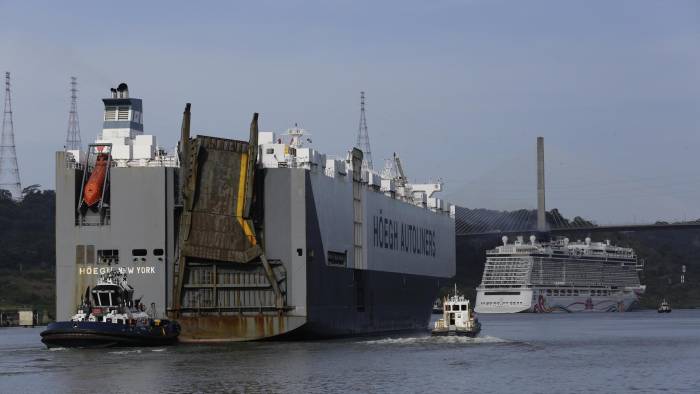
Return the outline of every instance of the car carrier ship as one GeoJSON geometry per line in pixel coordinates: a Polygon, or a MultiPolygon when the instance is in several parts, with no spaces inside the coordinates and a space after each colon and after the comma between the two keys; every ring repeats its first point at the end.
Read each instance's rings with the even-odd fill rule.
{"type": "Polygon", "coordinates": [[[381,174],[372,171],[363,160],[363,153],[355,148],[340,158],[330,158],[312,148],[303,128],[293,127],[284,135],[258,131],[258,114],[254,114],[247,141],[201,135],[190,136],[190,104],[184,111],[179,146],[172,154],[157,146],[155,136],[143,134],[142,100],[129,97],[128,87],[123,83],[105,100],[104,123],[101,137],[85,151],[58,151],[56,161],[57,319],[69,319],[87,286],[93,286],[98,277],[111,270],[123,271],[143,298],[153,303],[153,317],[167,316],[181,324],[180,341],[237,341],[269,338],[328,337],[428,328],[432,303],[440,289],[455,273],[455,240],[454,207],[433,195],[442,190],[442,183],[408,184],[396,155],[381,174]]]}
{"type": "Polygon", "coordinates": [[[599,312],[626,311],[636,306],[646,287],[640,284],[638,272],[641,268],[633,249],[614,246],[608,242],[592,242],[589,237],[582,241],[570,242],[567,237],[548,242],[539,243],[533,235],[528,244],[520,235],[514,243],[508,243],[508,237],[504,236],[502,245],[486,252],[486,261],[482,281],[478,287],[475,309],[478,313],[553,312],[599,312]]]}

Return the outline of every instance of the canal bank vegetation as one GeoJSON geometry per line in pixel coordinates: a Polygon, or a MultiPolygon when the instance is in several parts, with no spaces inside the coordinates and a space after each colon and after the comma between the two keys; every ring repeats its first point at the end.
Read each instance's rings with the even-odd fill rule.
{"type": "Polygon", "coordinates": [[[24,189],[22,201],[14,201],[8,191],[0,190],[0,309],[9,309],[23,307],[30,307],[40,312],[47,311],[53,317],[55,305],[55,193],[51,190],[40,190],[37,184],[24,189]]]}

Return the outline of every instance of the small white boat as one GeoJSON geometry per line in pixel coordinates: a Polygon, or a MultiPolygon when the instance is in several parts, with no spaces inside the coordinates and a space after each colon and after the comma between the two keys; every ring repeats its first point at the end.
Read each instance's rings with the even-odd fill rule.
{"type": "Polygon", "coordinates": [[[658,313],[670,313],[672,310],[669,303],[664,299],[663,300],[658,309],[658,313]]]}
{"type": "Polygon", "coordinates": [[[472,309],[470,307],[470,301],[463,296],[457,293],[457,289],[455,284],[455,291],[454,295],[445,298],[443,302],[443,318],[436,321],[431,335],[438,336],[463,336],[474,337],[481,331],[481,325],[472,309]]]}

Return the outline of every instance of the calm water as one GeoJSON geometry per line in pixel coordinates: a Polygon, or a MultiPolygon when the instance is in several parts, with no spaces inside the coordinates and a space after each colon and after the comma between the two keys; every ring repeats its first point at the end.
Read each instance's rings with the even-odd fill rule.
{"type": "Polygon", "coordinates": [[[0,392],[116,392],[135,393],[159,391],[177,393],[204,392],[469,392],[493,393],[512,392],[562,393],[593,392],[700,392],[700,310],[684,311],[675,310],[669,315],[652,312],[636,312],[620,314],[482,315],[483,329],[481,338],[432,338],[426,334],[311,342],[277,343],[246,343],[227,345],[192,345],[153,349],[107,350],[46,350],[39,341],[40,329],[0,329],[0,392]]]}

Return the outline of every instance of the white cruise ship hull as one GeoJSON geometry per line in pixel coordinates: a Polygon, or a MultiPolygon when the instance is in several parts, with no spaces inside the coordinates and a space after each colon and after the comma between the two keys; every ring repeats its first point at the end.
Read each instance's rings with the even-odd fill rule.
{"type": "Polygon", "coordinates": [[[488,291],[478,290],[475,309],[477,313],[511,313],[524,312],[541,313],[564,312],[570,313],[577,312],[623,312],[636,308],[640,296],[634,291],[626,291],[608,296],[548,296],[535,289],[530,289],[518,291],[500,291],[491,289],[488,291]],[[508,293],[520,293],[518,294],[506,294],[508,293]]]}
{"type": "Polygon", "coordinates": [[[480,290],[477,291],[475,310],[478,313],[513,313],[529,311],[532,306],[532,289],[516,290],[493,290],[489,289],[488,291],[480,290]]]}
{"type": "Polygon", "coordinates": [[[560,312],[622,312],[634,308],[646,287],[640,284],[638,273],[641,268],[633,249],[611,245],[609,241],[593,243],[589,237],[584,241],[570,242],[567,237],[538,244],[533,234],[529,243],[523,243],[523,237],[518,237],[514,243],[509,244],[507,235],[502,238],[504,244],[486,252],[486,261],[481,283],[477,289],[476,311],[480,313],[504,313],[527,312],[541,313],[560,312]]]}

